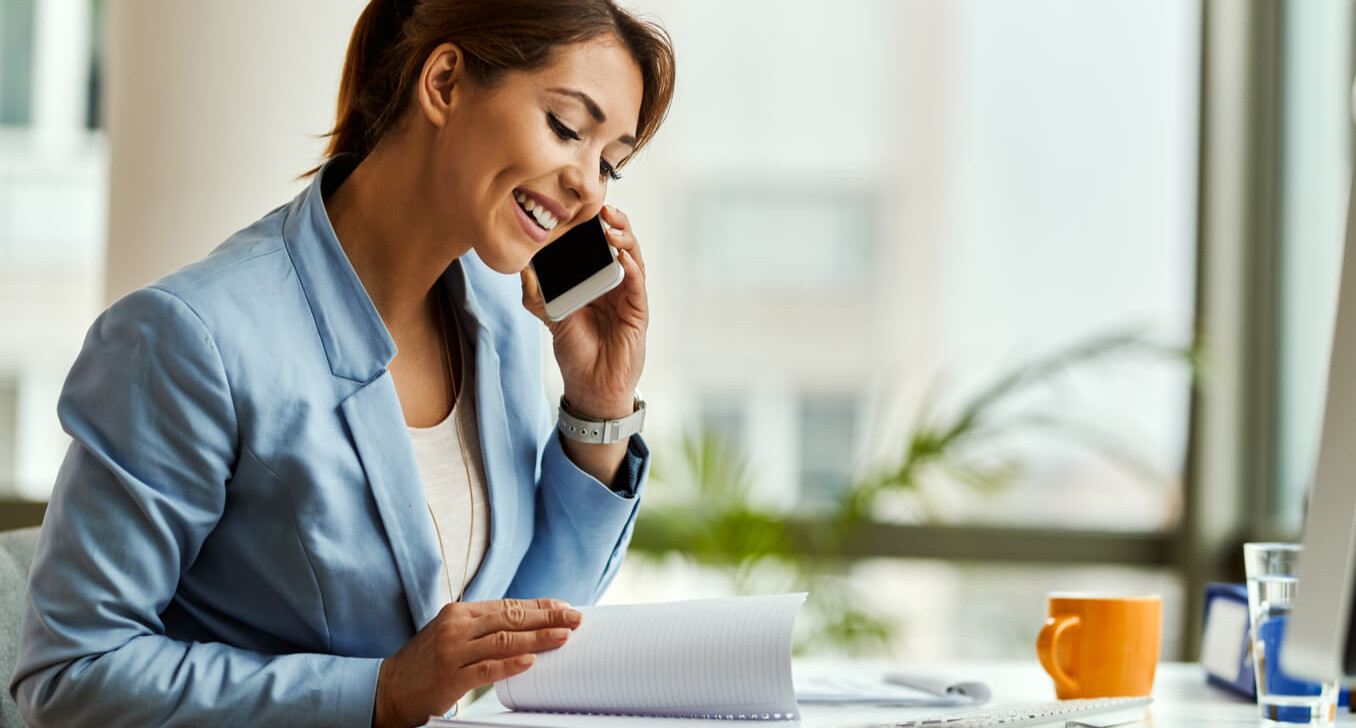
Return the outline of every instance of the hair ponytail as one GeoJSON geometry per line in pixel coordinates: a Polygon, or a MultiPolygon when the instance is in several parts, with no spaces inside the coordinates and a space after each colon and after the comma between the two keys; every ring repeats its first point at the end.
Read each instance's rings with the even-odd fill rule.
{"type": "Polygon", "coordinates": [[[416,0],[372,0],[362,12],[353,30],[340,82],[336,123],[326,153],[327,159],[347,152],[364,158],[386,131],[379,122],[394,116],[392,107],[401,105],[397,93],[400,59],[397,50],[403,39],[403,27],[413,10],[416,0]]]}

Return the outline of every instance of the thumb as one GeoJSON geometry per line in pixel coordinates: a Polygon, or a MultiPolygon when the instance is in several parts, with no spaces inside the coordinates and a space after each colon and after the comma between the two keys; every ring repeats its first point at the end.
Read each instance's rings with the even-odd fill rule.
{"type": "Polygon", "coordinates": [[[529,266],[522,270],[520,275],[523,293],[522,298],[522,306],[543,322],[548,323],[538,280],[534,270],[529,266]]]}

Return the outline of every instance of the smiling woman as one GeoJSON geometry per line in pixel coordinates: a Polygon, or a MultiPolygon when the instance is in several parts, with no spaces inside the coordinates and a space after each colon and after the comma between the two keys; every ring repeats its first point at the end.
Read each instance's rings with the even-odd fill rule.
{"type": "Polygon", "coordinates": [[[666,34],[604,0],[373,0],[354,28],[328,159],[302,194],[225,242],[208,257],[127,296],[98,317],[67,380],[58,411],[74,441],[56,483],[33,570],[12,691],[31,725],[420,725],[474,688],[531,668],[534,654],[563,645],[581,617],[569,604],[594,602],[617,572],[647,478],[650,454],[640,436],[604,444],[573,439],[541,395],[540,321],[549,326],[572,420],[628,420],[645,357],[648,309],[643,258],[629,219],[603,202],[618,169],[656,133],[672,95],[673,59],[666,34]],[[547,321],[528,263],[534,253],[572,227],[601,213],[626,274],[624,284],[562,321],[547,321]]]}

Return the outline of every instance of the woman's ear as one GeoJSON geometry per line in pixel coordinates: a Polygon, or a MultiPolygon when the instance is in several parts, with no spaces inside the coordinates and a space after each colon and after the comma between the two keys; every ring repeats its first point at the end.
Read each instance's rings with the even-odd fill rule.
{"type": "Polygon", "coordinates": [[[446,124],[457,93],[465,86],[465,66],[463,56],[458,46],[451,43],[444,43],[434,49],[424,63],[417,88],[417,101],[424,116],[436,127],[441,128],[446,124]]]}

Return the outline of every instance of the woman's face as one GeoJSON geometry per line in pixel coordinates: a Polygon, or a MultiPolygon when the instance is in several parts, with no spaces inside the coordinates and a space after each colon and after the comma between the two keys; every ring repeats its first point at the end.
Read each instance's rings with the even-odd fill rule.
{"type": "Polygon", "coordinates": [[[433,189],[438,225],[474,248],[485,263],[501,273],[516,273],[526,267],[533,254],[571,227],[598,214],[616,165],[633,150],[643,87],[641,71],[628,52],[612,38],[602,38],[560,48],[551,64],[539,70],[511,72],[491,86],[478,85],[453,71],[445,123],[439,127],[434,141],[433,189]]]}

